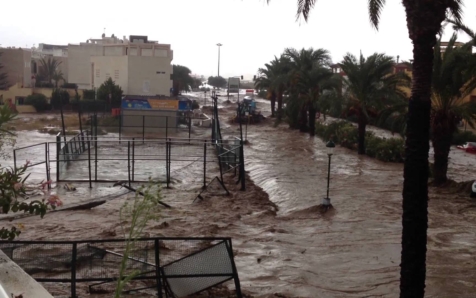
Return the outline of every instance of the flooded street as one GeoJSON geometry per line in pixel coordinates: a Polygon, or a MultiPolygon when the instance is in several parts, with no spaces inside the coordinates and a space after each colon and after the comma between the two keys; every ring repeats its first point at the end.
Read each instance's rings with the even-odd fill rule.
{"type": "MultiPolygon", "coordinates": [[[[173,166],[175,180],[171,189],[163,189],[163,201],[172,205],[174,209],[163,209],[158,222],[151,223],[146,230],[150,236],[232,236],[236,263],[243,291],[258,297],[399,297],[399,287],[401,240],[401,200],[403,164],[381,162],[345,148],[337,147],[332,157],[330,189],[330,196],[335,209],[322,216],[316,207],[326,195],[328,158],[324,141],[287,128],[286,124],[273,127],[274,119],[268,118],[264,123],[247,126],[248,143],[245,148],[246,171],[248,172],[247,191],[241,192],[231,175],[224,177],[232,195],[227,197],[216,192],[204,193],[204,201],[194,200],[202,185],[202,165],[195,163],[173,166]]],[[[476,247],[476,202],[469,200],[469,195],[430,188],[427,272],[427,297],[475,297],[476,247]]],[[[86,183],[80,183],[76,194],[62,194],[69,203],[93,195],[102,188],[102,195],[116,196],[105,204],[91,210],[58,212],[46,215],[42,220],[32,217],[13,221],[10,225],[21,223],[26,227],[20,239],[62,239],[121,238],[118,210],[132,195],[109,184],[96,184],[91,191],[86,183]]],[[[476,178],[472,171],[475,156],[460,151],[452,150],[450,162],[450,175],[453,180],[464,181],[476,178]]],[[[222,98],[220,101],[223,137],[238,135],[238,125],[229,123],[236,106],[222,98]]],[[[218,174],[218,163],[208,163],[207,182],[218,174]]],[[[147,174],[157,178],[162,170],[159,166],[151,165],[147,174]]],[[[26,144],[34,138],[35,142],[42,137],[32,134],[26,141],[20,133],[18,144],[26,144]]],[[[265,115],[269,115],[269,103],[259,100],[258,105],[265,115]]],[[[206,138],[208,131],[196,129],[195,134],[206,138]]],[[[56,293],[67,293],[65,289],[55,288],[56,293]]]]}

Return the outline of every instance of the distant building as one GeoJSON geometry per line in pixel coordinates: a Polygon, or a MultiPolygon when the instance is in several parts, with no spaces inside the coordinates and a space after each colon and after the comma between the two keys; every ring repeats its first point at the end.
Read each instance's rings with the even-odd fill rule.
{"type": "Polygon", "coordinates": [[[0,57],[0,63],[4,66],[0,71],[7,74],[8,80],[8,87],[12,86],[17,85],[22,88],[31,86],[31,65],[32,53],[30,49],[26,49],[11,47],[5,48],[0,48],[0,52],[3,54],[0,57]]]}
{"type": "Polygon", "coordinates": [[[68,45],[55,45],[40,43],[38,47],[39,48],[32,48],[32,55],[34,59],[45,57],[43,56],[62,57],[67,57],[68,55],[68,45]]]}
{"type": "Polygon", "coordinates": [[[128,40],[125,36],[121,39],[114,36],[107,37],[103,34],[102,39],[90,39],[78,45],[69,44],[68,49],[68,82],[77,84],[79,89],[88,89],[97,88],[105,81],[110,78],[118,84],[127,95],[144,95],[148,96],[169,95],[172,84],[171,76],[173,72],[171,62],[173,58],[173,52],[169,44],[160,44],[156,41],[149,41],[147,36],[130,36],[128,40]]]}

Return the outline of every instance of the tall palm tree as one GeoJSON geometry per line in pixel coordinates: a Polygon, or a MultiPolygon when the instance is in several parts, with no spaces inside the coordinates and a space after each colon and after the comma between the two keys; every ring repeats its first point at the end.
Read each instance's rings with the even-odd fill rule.
{"type": "Polygon", "coordinates": [[[283,113],[283,100],[284,94],[287,89],[289,81],[289,75],[292,66],[289,58],[282,54],[279,59],[275,57],[275,59],[271,63],[275,69],[274,75],[272,79],[271,84],[273,88],[276,92],[277,98],[277,118],[279,122],[282,119],[283,113]]]}
{"type": "MultiPolygon", "coordinates": [[[[433,55],[433,48],[436,43],[436,36],[442,27],[442,23],[450,13],[455,21],[461,23],[463,0],[441,0],[437,1],[421,0],[401,0],[406,12],[407,25],[409,36],[413,43],[414,60],[413,65],[413,80],[411,96],[409,103],[409,114],[406,135],[404,173],[402,230],[402,257],[401,262],[400,297],[423,297],[425,292],[426,262],[426,244],[428,220],[428,178],[429,174],[428,163],[431,100],[431,87],[433,55]]],[[[370,22],[377,28],[385,0],[368,0],[370,22]]],[[[302,15],[306,21],[317,0],[298,0],[298,18],[302,15]]]]}
{"type": "Polygon", "coordinates": [[[326,115],[336,116],[340,116],[342,114],[344,102],[342,94],[343,79],[340,74],[333,74],[332,77],[322,83],[321,90],[321,94],[319,99],[318,104],[317,110],[321,113],[325,122],[326,118],[326,115]]]}
{"type": "Polygon", "coordinates": [[[302,102],[302,108],[303,114],[308,112],[309,120],[309,132],[311,136],[315,135],[315,128],[316,114],[319,98],[322,92],[322,88],[327,80],[331,78],[333,74],[329,67],[330,61],[330,56],[328,51],[323,49],[314,50],[313,48],[307,49],[304,48],[299,51],[292,49],[285,49],[285,55],[293,62],[293,68],[290,74],[291,80],[294,90],[298,95],[302,102]]]}
{"type": "Polygon", "coordinates": [[[61,70],[56,70],[52,77],[52,80],[56,81],[55,82],[55,88],[58,88],[58,85],[59,81],[64,80],[64,78],[63,74],[61,70]]]}
{"type": "Polygon", "coordinates": [[[42,81],[43,80],[49,82],[47,83],[52,83],[52,79],[53,81],[56,73],[57,74],[59,70],[59,67],[62,63],[62,61],[59,61],[54,58],[50,57],[47,58],[49,59],[41,58],[40,60],[40,64],[39,75],[42,81]]]}
{"type": "Polygon", "coordinates": [[[191,90],[190,87],[194,84],[194,80],[191,76],[191,70],[187,67],[180,65],[173,65],[173,72],[172,76],[174,89],[174,96],[176,96],[183,91],[187,92],[191,90]]]}
{"type": "Polygon", "coordinates": [[[265,64],[265,68],[260,68],[259,70],[260,76],[256,79],[255,84],[255,88],[260,89],[266,89],[268,92],[268,98],[271,102],[272,113],[272,117],[276,116],[275,115],[275,105],[277,100],[277,114],[278,120],[281,120],[283,113],[283,97],[287,87],[289,71],[291,70],[291,65],[289,59],[282,54],[279,58],[275,56],[273,60],[269,63],[265,64]]]}
{"type": "Polygon", "coordinates": [[[474,70],[476,65],[476,58],[471,51],[472,47],[471,42],[459,48],[454,47],[458,35],[454,34],[450,40],[444,52],[441,55],[441,37],[434,48],[434,59],[432,83],[432,94],[431,98],[432,102],[431,118],[432,140],[434,151],[434,182],[437,186],[447,181],[448,158],[453,135],[457,130],[457,122],[461,119],[465,120],[473,128],[476,120],[476,103],[464,100],[476,87],[476,78],[474,70]]]}
{"type": "Polygon", "coordinates": [[[358,154],[365,154],[365,139],[366,127],[369,123],[369,120],[377,115],[377,111],[382,108],[386,100],[392,99],[398,97],[405,97],[404,91],[399,87],[410,86],[410,78],[403,73],[394,73],[394,61],[392,57],[376,53],[366,58],[361,54],[359,60],[353,54],[347,54],[340,66],[346,75],[344,79],[345,95],[349,105],[348,112],[348,116],[353,115],[357,116],[358,130],[358,154]]]}
{"type": "Polygon", "coordinates": [[[255,80],[254,85],[255,83],[255,89],[263,90],[263,89],[267,91],[267,98],[271,103],[271,113],[272,113],[271,117],[275,117],[276,94],[275,90],[272,87],[272,80],[274,76],[275,69],[272,64],[266,63],[264,68],[260,68],[258,71],[260,76],[255,80]]]}

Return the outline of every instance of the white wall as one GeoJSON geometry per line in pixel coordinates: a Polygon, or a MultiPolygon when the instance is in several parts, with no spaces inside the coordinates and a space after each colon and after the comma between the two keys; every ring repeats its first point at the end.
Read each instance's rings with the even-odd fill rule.
{"type": "Polygon", "coordinates": [[[69,45],[68,50],[68,81],[71,83],[76,83],[79,89],[91,89],[91,56],[102,55],[103,51],[103,46],[99,45],[87,44],[85,45],[69,45]]]}
{"type": "Polygon", "coordinates": [[[170,89],[172,86],[172,81],[170,78],[172,72],[171,58],[134,56],[128,56],[129,61],[128,66],[129,66],[128,73],[128,92],[125,94],[136,95],[170,95],[170,89]],[[147,85],[150,87],[146,90],[147,85]]]}
{"type": "Polygon", "coordinates": [[[128,94],[128,56],[92,56],[90,59],[90,63],[94,64],[93,75],[94,73],[94,86],[98,87],[106,81],[110,76],[114,82],[122,88],[124,94],[128,94]]]}

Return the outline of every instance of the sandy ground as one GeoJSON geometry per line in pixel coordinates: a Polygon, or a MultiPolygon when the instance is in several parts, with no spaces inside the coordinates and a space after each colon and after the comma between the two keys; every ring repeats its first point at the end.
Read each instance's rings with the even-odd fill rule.
{"type": "MultiPolygon", "coordinates": [[[[316,208],[326,193],[327,163],[324,141],[289,130],[285,124],[277,127],[269,120],[261,124],[247,126],[248,144],[245,149],[247,178],[247,188],[244,193],[238,189],[231,175],[225,177],[231,196],[206,193],[204,201],[193,201],[201,187],[201,179],[194,179],[195,168],[183,170],[172,189],[163,189],[164,200],[175,208],[162,210],[159,221],[151,223],[147,229],[148,236],[232,236],[236,262],[244,292],[255,297],[399,297],[399,265],[400,261],[402,165],[377,161],[344,148],[337,148],[332,160],[330,196],[335,209],[322,216],[316,208]],[[179,177],[192,177],[187,180],[179,177]]],[[[476,264],[473,253],[476,249],[476,232],[472,229],[476,221],[476,203],[468,199],[468,194],[442,189],[431,188],[429,205],[430,223],[428,234],[427,279],[427,297],[474,297],[476,264]]],[[[48,214],[43,220],[29,218],[12,221],[9,225],[21,223],[26,227],[20,239],[57,239],[120,238],[118,211],[125,201],[131,198],[130,194],[109,201],[105,204],[88,211],[67,211],[48,214]]],[[[449,176],[461,181],[473,178],[474,156],[453,150],[449,176]]],[[[238,135],[237,125],[222,121],[222,133],[227,136],[238,135]]],[[[226,120],[233,114],[235,106],[221,101],[221,116],[226,120]]],[[[221,289],[227,293],[208,293],[208,297],[229,297],[228,290],[221,289]]],[[[68,293],[66,288],[58,287],[52,289],[56,295],[68,293]]],[[[268,107],[266,102],[260,100],[259,105],[266,115],[268,107]]],[[[218,173],[217,166],[209,170],[209,178],[218,173]]],[[[103,187],[113,193],[120,190],[103,187]]],[[[84,284],[80,291],[86,292],[84,284]]],[[[111,297],[107,295],[90,297],[111,297]]]]}

